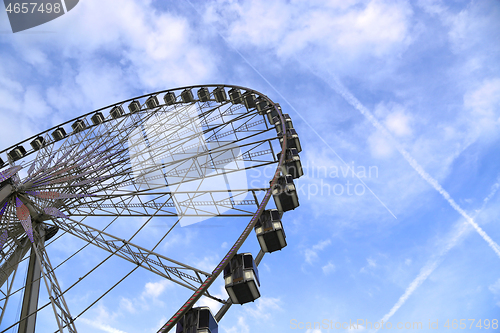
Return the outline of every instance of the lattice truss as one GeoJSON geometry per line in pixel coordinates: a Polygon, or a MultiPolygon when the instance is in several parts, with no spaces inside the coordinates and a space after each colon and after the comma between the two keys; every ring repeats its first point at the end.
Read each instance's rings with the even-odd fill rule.
{"type": "MultiPolygon", "coordinates": [[[[0,307],[3,314],[10,295],[23,292],[23,288],[13,289],[13,282],[19,262],[26,260],[29,250],[35,251],[60,331],[77,332],[64,298],[66,291],[60,288],[55,274],[56,270],[51,265],[42,238],[48,227],[53,226],[88,243],[191,290],[196,290],[209,273],[162,255],[84,223],[87,217],[111,217],[114,221],[119,217],[173,217],[178,221],[188,217],[226,217],[253,216],[267,187],[261,176],[257,184],[251,176],[266,174],[266,169],[275,170],[277,161],[275,153],[278,143],[276,132],[256,110],[249,110],[242,104],[216,103],[212,95],[209,101],[184,103],[178,98],[175,104],[148,108],[141,99],[142,110],[115,118],[108,116],[102,123],[95,125],[84,117],[85,129],[73,132],[60,141],[51,140],[48,132],[42,134],[50,144],[3,169],[0,175],[5,198],[0,211],[0,307]]],[[[206,296],[225,303],[207,292],[206,296]]]]}

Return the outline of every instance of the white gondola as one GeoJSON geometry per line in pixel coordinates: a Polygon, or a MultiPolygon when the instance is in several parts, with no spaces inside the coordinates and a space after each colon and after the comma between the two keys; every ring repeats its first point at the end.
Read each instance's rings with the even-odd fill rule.
{"type": "Polygon", "coordinates": [[[104,117],[102,113],[100,112],[96,112],[91,118],[91,120],[94,125],[98,125],[104,122],[104,117]]]}
{"type": "Polygon", "coordinates": [[[258,270],[251,253],[234,254],[234,256],[227,265],[224,270],[224,274],[225,288],[234,304],[244,304],[255,300],[260,297],[260,286],[258,270]]]}
{"type": "MultiPolygon", "coordinates": [[[[133,101],[128,105],[128,109],[130,110],[130,113],[135,113],[141,111],[141,103],[138,102],[140,101],[133,101]]],[[[150,108],[148,104],[148,102],[146,102],[146,104],[148,107],[148,108],[152,109],[152,107],[150,108]]],[[[156,101],[156,104],[158,104],[158,98],[156,101]]],[[[149,102],[149,99],[148,100],[149,102]]]]}
{"type": "Polygon", "coordinates": [[[62,139],[66,136],[66,132],[65,132],[64,128],[60,127],[53,132],[52,133],[51,135],[55,141],[58,141],[62,139]]]}
{"type": "Polygon", "coordinates": [[[276,209],[272,209],[270,210],[266,210],[263,212],[255,226],[255,231],[260,245],[263,252],[271,253],[275,251],[280,250],[287,246],[286,240],[286,236],[284,232],[281,220],[281,213],[276,209]]]}
{"type": "Polygon", "coordinates": [[[287,174],[287,175],[279,177],[273,187],[272,190],[273,199],[274,199],[276,207],[280,212],[284,212],[295,209],[299,206],[298,198],[294,184],[292,175],[287,174]]]}
{"type": "Polygon", "coordinates": [[[176,97],[174,92],[169,92],[164,95],[164,100],[166,105],[172,105],[176,103],[176,97]]]}
{"type": "Polygon", "coordinates": [[[18,146],[8,153],[8,154],[14,162],[20,159],[26,155],[26,151],[24,147],[21,145],[18,146]]]}
{"type": "Polygon", "coordinates": [[[203,306],[190,309],[178,322],[176,328],[176,333],[218,333],[218,325],[217,321],[214,317],[208,306],[203,306]]]}
{"type": "Polygon", "coordinates": [[[31,147],[36,151],[43,147],[45,143],[45,139],[41,136],[38,136],[37,138],[30,142],[31,147]]]}
{"type": "MultiPolygon", "coordinates": [[[[288,115],[290,114],[283,114],[283,117],[285,121],[285,125],[286,129],[291,129],[293,128],[293,124],[290,116],[288,115]]],[[[279,117],[275,117],[275,118],[273,121],[275,125],[278,135],[282,134],[282,127],[281,122],[279,117]]]]}
{"type": "Polygon", "coordinates": [[[224,87],[218,87],[213,90],[214,95],[215,99],[217,103],[222,103],[227,101],[227,96],[224,87]]]}
{"type": "MultiPolygon", "coordinates": [[[[158,100],[156,96],[150,96],[146,101],[146,105],[148,109],[154,109],[158,107],[160,105],[158,100]]],[[[140,106],[139,109],[137,111],[141,110],[140,109],[140,106]]]]}
{"type": "MultiPolygon", "coordinates": [[[[294,180],[295,179],[300,177],[303,175],[303,171],[300,159],[298,152],[296,148],[287,148],[285,154],[285,159],[283,164],[282,169],[283,174],[290,174],[294,180]]],[[[277,155],[278,161],[280,158],[282,153],[278,153],[277,155]]]]}
{"type": "Polygon", "coordinates": [[[201,87],[197,92],[198,97],[200,101],[205,102],[209,101],[210,97],[210,94],[208,88],[204,87],[201,87]]]}
{"type": "Polygon", "coordinates": [[[122,107],[123,106],[114,106],[110,112],[110,114],[113,119],[117,119],[123,116],[124,115],[124,111],[122,107]]]}
{"type": "Polygon", "coordinates": [[[282,112],[281,106],[277,103],[276,104],[276,108],[272,107],[267,110],[267,114],[268,118],[270,124],[273,125],[275,124],[275,119],[279,119],[279,115],[277,110],[275,109],[277,108],[281,114],[282,112]]]}
{"type": "MultiPolygon", "coordinates": [[[[132,114],[140,111],[141,109],[141,105],[139,101],[134,100],[134,101],[131,102],[128,107],[130,111],[132,114]]],[[[146,105],[148,106],[149,109],[149,106],[146,101],[146,105]]],[[[156,100],[157,105],[158,104],[158,100],[156,100]]],[[[149,99],[148,100],[149,102],[149,99]]]]}
{"type": "Polygon", "coordinates": [[[76,133],[82,131],[86,128],[86,126],[85,122],[81,119],[78,120],[74,122],[76,123],[73,123],[71,127],[72,127],[74,133],[76,133]]]}
{"type": "Polygon", "coordinates": [[[267,100],[263,97],[259,96],[255,101],[255,105],[257,106],[257,113],[258,111],[260,115],[262,115],[266,114],[269,109],[270,108],[272,107],[267,100]]]}
{"type": "MultiPolygon", "coordinates": [[[[300,141],[295,129],[291,128],[287,129],[286,133],[287,143],[287,147],[290,148],[295,148],[299,153],[302,151],[300,141]]],[[[282,133],[281,132],[278,136],[281,144],[283,143],[283,137],[284,137],[282,133]]]]}
{"type": "Polygon", "coordinates": [[[194,97],[192,92],[191,89],[187,88],[181,93],[181,98],[184,103],[189,103],[194,101],[194,97]]]}
{"type": "Polygon", "coordinates": [[[228,91],[230,100],[232,104],[242,104],[243,102],[242,96],[240,90],[236,88],[233,88],[228,91]]]}
{"type": "Polygon", "coordinates": [[[249,93],[248,92],[243,95],[243,100],[245,107],[249,110],[256,108],[255,98],[255,94],[249,93]]]}

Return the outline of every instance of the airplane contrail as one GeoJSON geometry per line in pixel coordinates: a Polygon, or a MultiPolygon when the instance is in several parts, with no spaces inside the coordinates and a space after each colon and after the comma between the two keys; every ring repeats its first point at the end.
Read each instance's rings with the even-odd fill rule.
{"type": "Polygon", "coordinates": [[[442,195],[452,208],[465,218],[467,222],[471,225],[495,252],[500,259],[500,248],[498,244],[490,238],[482,228],[453,200],[449,194],[433,177],[429,175],[411,155],[399,144],[389,132],[355,96],[344,86],[334,74],[329,73],[333,82],[327,81],[323,77],[316,74],[319,78],[321,78],[334,90],[339,94],[350,104],[362,114],[379,130],[385,135],[392,140],[396,147],[396,148],[415,171],[438,192],[442,195]]]}
{"type": "MultiPolygon", "coordinates": [[[[379,322],[383,321],[386,322],[391,318],[415,291],[428,277],[442,261],[444,257],[460,240],[463,237],[471,230],[469,222],[464,222],[459,225],[458,229],[447,242],[440,252],[423,267],[417,277],[409,284],[404,293],[390,310],[379,322]]],[[[483,211],[487,204],[494,196],[500,187],[500,174],[497,178],[497,182],[493,185],[489,194],[483,201],[481,208],[474,213],[474,219],[483,211]]],[[[378,330],[374,330],[376,333],[378,330]]]]}

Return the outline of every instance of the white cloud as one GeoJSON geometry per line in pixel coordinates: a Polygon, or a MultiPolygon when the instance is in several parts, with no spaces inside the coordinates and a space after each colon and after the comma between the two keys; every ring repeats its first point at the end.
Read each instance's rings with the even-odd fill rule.
{"type": "Polygon", "coordinates": [[[486,79],[475,89],[466,93],[464,96],[464,108],[469,111],[467,118],[469,125],[476,134],[491,135],[496,133],[500,124],[500,78],[495,78],[491,79],[486,79]]]}
{"type": "Polygon", "coordinates": [[[272,318],[274,312],[282,310],[280,299],[262,296],[254,302],[254,306],[246,308],[246,311],[257,320],[268,320],[272,318]]]}
{"type": "Polygon", "coordinates": [[[107,309],[102,303],[98,303],[98,305],[93,308],[93,312],[97,312],[94,318],[90,319],[87,317],[83,317],[78,320],[88,325],[105,332],[112,333],[128,333],[122,330],[112,327],[111,325],[115,320],[117,316],[117,313],[110,313],[107,309]]]}
{"type": "Polygon", "coordinates": [[[241,316],[239,316],[238,319],[238,321],[236,325],[230,328],[225,328],[222,326],[218,329],[224,329],[224,332],[227,333],[249,333],[250,331],[250,327],[246,322],[245,317],[241,316]]]}
{"type": "MultiPolygon", "coordinates": [[[[443,19],[450,28],[449,33],[449,38],[452,43],[454,51],[458,53],[462,52],[466,50],[471,50],[478,46],[485,46],[486,43],[492,43],[489,47],[489,51],[499,51],[499,44],[494,42],[495,38],[494,34],[500,27],[498,20],[499,9],[495,2],[491,2],[471,1],[469,6],[468,6],[455,15],[447,12],[442,12],[443,19]]],[[[479,50],[473,50],[474,53],[479,50]]]]}
{"type": "Polygon", "coordinates": [[[150,298],[157,299],[168,287],[172,286],[172,282],[170,280],[164,279],[157,282],[149,282],[145,284],[144,290],[142,294],[142,297],[146,298],[150,298]]]}
{"type": "Polygon", "coordinates": [[[376,131],[367,138],[367,142],[370,149],[371,155],[376,158],[385,159],[390,157],[394,154],[394,149],[393,145],[380,131],[376,131]]]}
{"type": "Polygon", "coordinates": [[[137,310],[135,306],[134,307],[134,302],[127,298],[123,297],[120,300],[120,307],[131,313],[136,313],[137,310]]]}
{"type": "Polygon", "coordinates": [[[217,264],[220,258],[216,255],[211,255],[213,256],[206,256],[202,258],[204,259],[199,260],[195,265],[198,269],[203,270],[207,272],[211,272],[217,264]]]}
{"type": "MultiPolygon", "coordinates": [[[[223,280],[218,278],[211,287],[210,294],[215,297],[225,300],[228,299],[228,295],[225,289],[223,280]],[[213,291],[219,289],[219,294],[213,291]]],[[[197,302],[194,306],[208,306],[213,314],[214,316],[222,306],[220,302],[204,296],[202,296],[197,302]]]]}
{"type": "Polygon", "coordinates": [[[391,53],[397,53],[406,48],[410,41],[409,34],[410,18],[413,13],[408,3],[378,0],[368,1],[351,1],[317,2],[313,4],[299,1],[289,4],[282,0],[237,2],[226,0],[208,4],[206,20],[215,25],[226,36],[230,44],[245,48],[265,48],[273,50],[279,57],[288,57],[295,56],[303,51],[307,53],[307,59],[321,57],[321,66],[330,61],[339,67],[354,63],[361,57],[383,57],[391,53]]]}
{"type": "Polygon", "coordinates": [[[327,275],[331,273],[335,272],[336,268],[336,267],[330,260],[327,265],[323,266],[322,269],[324,274],[327,275]]]}
{"type": "MultiPolygon", "coordinates": [[[[151,1],[122,0],[118,11],[115,4],[89,0],[79,3],[77,10],[47,24],[42,28],[55,32],[46,34],[22,34],[6,41],[15,51],[16,65],[22,67],[22,71],[5,71],[0,68],[0,96],[4,95],[2,91],[13,100],[8,111],[18,110],[31,118],[45,116],[53,109],[65,115],[61,118],[53,115],[53,119],[44,119],[45,123],[37,124],[34,130],[42,130],[55,124],[46,121],[58,121],[108,105],[131,96],[132,93],[141,93],[183,85],[204,82],[213,74],[215,57],[211,56],[208,47],[199,39],[186,17],[153,9],[151,1]],[[21,95],[26,90],[25,96],[21,95]]],[[[33,129],[32,125],[21,123],[20,127],[33,129]]]]}
{"type": "Polygon", "coordinates": [[[321,330],[319,329],[309,329],[305,332],[308,333],[321,333],[321,330]]]}
{"type": "Polygon", "coordinates": [[[377,265],[375,260],[370,258],[367,258],[367,260],[369,267],[376,267],[377,265]]]}
{"type": "Polygon", "coordinates": [[[310,248],[304,251],[305,259],[307,263],[312,264],[314,260],[316,260],[318,256],[317,252],[321,251],[322,250],[327,246],[331,244],[331,240],[323,240],[314,245],[310,248]]]}
{"type": "Polygon", "coordinates": [[[430,14],[439,14],[443,13],[446,9],[443,5],[443,4],[442,0],[417,0],[417,5],[424,9],[424,10],[430,14]]]}
{"type": "Polygon", "coordinates": [[[388,115],[385,120],[385,124],[387,129],[397,136],[401,137],[408,136],[412,134],[412,130],[410,126],[410,116],[402,112],[397,112],[397,111],[388,115]]]}
{"type": "Polygon", "coordinates": [[[372,269],[377,267],[377,263],[375,259],[369,258],[367,258],[367,265],[361,268],[360,271],[360,272],[364,273],[367,272],[368,269],[372,269]]]}
{"type": "Polygon", "coordinates": [[[95,328],[104,332],[113,333],[126,333],[128,332],[124,331],[114,328],[109,325],[102,322],[98,321],[89,320],[85,318],[81,318],[81,321],[95,328]]]}
{"type": "Polygon", "coordinates": [[[498,296],[500,296],[500,280],[499,278],[496,282],[488,287],[490,291],[494,294],[498,296]]]}
{"type": "Polygon", "coordinates": [[[362,325],[356,325],[356,327],[352,327],[347,330],[347,332],[362,332],[366,330],[366,327],[362,325]]]}

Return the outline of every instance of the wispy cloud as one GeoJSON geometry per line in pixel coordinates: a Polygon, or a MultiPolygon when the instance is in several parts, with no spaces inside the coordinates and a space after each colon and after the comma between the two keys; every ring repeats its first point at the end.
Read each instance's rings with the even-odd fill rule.
{"type": "Polygon", "coordinates": [[[109,325],[98,321],[90,320],[89,320],[85,318],[81,318],[81,321],[95,328],[104,332],[113,333],[126,333],[128,332],[124,331],[114,328],[109,325]]]}
{"type": "MultiPolygon", "coordinates": [[[[388,313],[383,316],[381,320],[387,322],[403,305],[418,288],[432,273],[439,265],[450,250],[457,245],[460,240],[471,230],[468,222],[459,221],[457,226],[449,238],[444,243],[438,254],[432,257],[420,271],[416,278],[414,279],[406,289],[404,293],[398,300],[388,313]]],[[[497,178],[497,182],[491,186],[490,192],[486,198],[484,198],[481,208],[474,213],[474,219],[482,212],[489,202],[495,195],[500,187],[500,174],[497,178]]]]}
{"type": "Polygon", "coordinates": [[[322,267],[322,270],[325,275],[331,274],[332,273],[336,271],[336,267],[330,260],[327,264],[322,267]]]}
{"type": "Polygon", "coordinates": [[[317,76],[324,80],[327,84],[347,101],[351,105],[367,118],[370,123],[387,137],[388,137],[400,153],[417,173],[438,192],[442,195],[445,200],[449,203],[451,207],[466,219],[486,242],[497,255],[500,259],[500,248],[497,243],[493,241],[475,221],[462,209],[442,186],[438,182],[438,181],[428,174],[418,162],[402,147],[388,131],[373,115],[340,81],[335,74],[328,72],[329,77],[316,73],[317,76]]]}
{"type": "Polygon", "coordinates": [[[110,333],[128,333],[125,331],[123,331],[112,326],[111,327],[111,322],[115,321],[118,314],[113,312],[109,312],[107,308],[104,305],[100,304],[93,311],[95,315],[91,320],[88,316],[80,318],[79,321],[80,321],[99,330],[110,333]]]}
{"type": "Polygon", "coordinates": [[[228,328],[223,327],[225,326],[221,326],[219,329],[221,328],[225,330],[223,331],[226,333],[249,333],[250,331],[250,327],[247,323],[245,317],[239,315],[237,323],[235,326],[228,328]]]}
{"type": "Polygon", "coordinates": [[[281,303],[280,299],[262,296],[255,303],[255,307],[248,307],[247,310],[248,313],[257,320],[268,320],[272,318],[274,312],[282,310],[281,303]]]}
{"type": "Polygon", "coordinates": [[[322,250],[326,247],[331,244],[331,240],[327,239],[329,240],[325,240],[321,241],[309,248],[304,251],[305,259],[308,264],[312,264],[318,257],[318,252],[322,250]]]}

